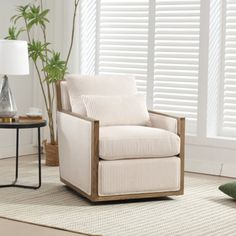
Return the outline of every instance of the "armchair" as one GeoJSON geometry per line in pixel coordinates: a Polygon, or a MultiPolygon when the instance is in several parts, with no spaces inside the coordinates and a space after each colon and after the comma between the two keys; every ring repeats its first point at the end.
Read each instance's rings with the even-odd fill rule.
{"type": "MultiPolygon", "coordinates": [[[[69,75],[66,81],[61,81],[57,83],[57,99],[58,103],[57,110],[60,177],[61,181],[65,184],[93,202],[146,198],[152,198],[164,196],[179,195],[183,194],[184,190],[184,151],[185,119],[172,116],[152,111],[149,111],[151,126],[111,126],[99,127],[99,121],[77,113],[72,112],[72,102],[68,89],[68,80],[73,79],[80,78],[84,79],[84,76],[69,75]],[[131,134],[128,138],[126,134],[131,134]]],[[[132,89],[132,93],[136,91],[135,83],[131,80],[127,78],[127,92],[122,83],[126,83],[125,77],[117,78],[111,78],[108,76],[96,76],[85,79],[93,80],[104,84],[101,86],[94,85],[93,89],[99,89],[97,94],[107,95],[108,91],[114,88],[116,95],[120,93],[128,94],[132,89]],[[110,82],[106,87],[106,81],[110,82]]],[[[92,94],[89,90],[87,94],[92,94]]],[[[84,88],[84,84],[80,87],[84,88]]]]}

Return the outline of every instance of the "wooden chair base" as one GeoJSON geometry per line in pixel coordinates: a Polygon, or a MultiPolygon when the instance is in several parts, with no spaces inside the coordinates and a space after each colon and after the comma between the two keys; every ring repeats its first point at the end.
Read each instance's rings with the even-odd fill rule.
{"type": "Polygon", "coordinates": [[[184,193],[183,189],[176,191],[159,192],[147,193],[132,194],[118,195],[100,196],[95,194],[89,195],[77,187],[73,185],[67,181],[62,178],[60,178],[61,182],[62,182],[67,186],[75,191],[92,202],[100,202],[119,201],[126,200],[143,199],[147,199],[163,197],[167,197],[174,196],[183,195],[184,193]]]}

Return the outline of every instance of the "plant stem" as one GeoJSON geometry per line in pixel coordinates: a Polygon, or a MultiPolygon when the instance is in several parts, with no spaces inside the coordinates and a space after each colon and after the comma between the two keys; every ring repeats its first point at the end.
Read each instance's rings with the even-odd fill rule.
{"type": "MultiPolygon", "coordinates": [[[[51,95],[51,91],[49,82],[47,80],[48,74],[44,72],[46,81],[47,91],[48,98],[49,104],[49,109],[47,110],[49,122],[50,138],[50,142],[51,144],[55,144],[56,141],[55,140],[54,126],[53,113],[53,101],[51,95]]],[[[47,41],[46,30],[44,26],[41,26],[42,34],[43,32],[43,37],[45,45],[48,45],[47,44],[47,41]]],[[[48,59],[48,55],[47,50],[48,50],[47,46],[45,48],[45,53],[46,63],[47,65],[48,59]]],[[[40,0],[41,10],[42,12],[43,10],[43,2],[44,1],[40,0]]],[[[43,69],[44,67],[44,62],[42,59],[43,69]]]]}
{"type": "Polygon", "coordinates": [[[42,82],[41,75],[38,67],[36,62],[34,62],[35,67],[37,72],[40,84],[41,89],[43,94],[44,100],[46,107],[47,113],[49,109],[46,96],[42,82]]]}
{"type": "MultiPolygon", "coordinates": [[[[67,67],[71,53],[73,45],[74,40],[75,28],[75,23],[77,11],[78,5],[80,0],[74,0],[74,8],[75,6],[74,11],[73,18],[72,29],[71,40],[69,49],[65,64],[65,68],[67,68],[67,67]]],[[[64,71],[62,79],[64,78],[65,74],[65,73],[64,71]]]]}
{"type": "MultiPolygon", "coordinates": [[[[35,66],[38,76],[39,82],[40,82],[40,86],[42,91],[44,100],[46,106],[47,112],[48,110],[48,103],[45,92],[43,87],[41,75],[37,64],[36,61],[33,60],[33,62],[35,66]]],[[[31,40],[30,33],[27,26],[28,25],[26,19],[24,19],[25,27],[26,27],[27,35],[29,43],[33,42],[31,40]]]]}

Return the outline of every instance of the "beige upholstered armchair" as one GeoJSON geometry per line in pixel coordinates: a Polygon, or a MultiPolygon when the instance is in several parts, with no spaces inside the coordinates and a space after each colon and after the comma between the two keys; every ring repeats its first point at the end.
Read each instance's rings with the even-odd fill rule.
{"type": "Polygon", "coordinates": [[[91,76],[69,75],[65,81],[59,82],[57,88],[58,110],[57,115],[60,170],[61,181],[93,202],[145,198],[150,198],[183,194],[184,188],[184,151],[185,119],[150,111],[142,111],[145,106],[143,98],[138,95],[134,78],[126,76],[91,76]],[[125,110],[122,115],[121,109],[125,110]],[[132,105],[127,104],[132,101],[132,105]],[[93,118],[89,117],[92,113],[93,118]]]}

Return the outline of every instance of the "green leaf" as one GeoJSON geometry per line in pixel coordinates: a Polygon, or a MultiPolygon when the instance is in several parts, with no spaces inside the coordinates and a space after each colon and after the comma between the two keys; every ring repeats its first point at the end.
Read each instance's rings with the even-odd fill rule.
{"type": "Polygon", "coordinates": [[[10,40],[17,40],[19,36],[21,33],[22,32],[26,30],[22,28],[21,28],[18,30],[16,26],[13,26],[9,27],[8,31],[8,35],[4,38],[10,40]]]}
{"type": "Polygon", "coordinates": [[[27,18],[28,22],[27,27],[29,30],[35,25],[40,25],[40,26],[45,28],[46,27],[46,23],[49,23],[49,20],[45,17],[48,15],[49,11],[49,9],[48,9],[41,11],[41,10],[40,6],[36,6],[34,5],[30,7],[30,11],[28,13],[27,18]]]}
{"type": "Polygon", "coordinates": [[[52,51],[52,57],[48,60],[47,64],[43,69],[47,74],[48,75],[46,79],[47,82],[50,83],[57,82],[55,81],[61,80],[67,69],[66,66],[66,62],[60,59],[60,53],[52,51]]]}
{"type": "Polygon", "coordinates": [[[32,40],[32,42],[28,44],[29,57],[35,62],[39,59],[43,60],[41,61],[46,61],[46,52],[50,52],[51,51],[47,48],[49,44],[50,43],[43,43],[40,41],[38,41],[32,40]]]}
{"type": "Polygon", "coordinates": [[[13,23],[16,24],[18,20],[22,19],[27,20],[28,16],[29,9],[30,5],[28,4],[24,6],[18,6],[16,10],[19,13],[17,14],[12,17],[11,16],[11,21],[15,22],[13,23]]]}

